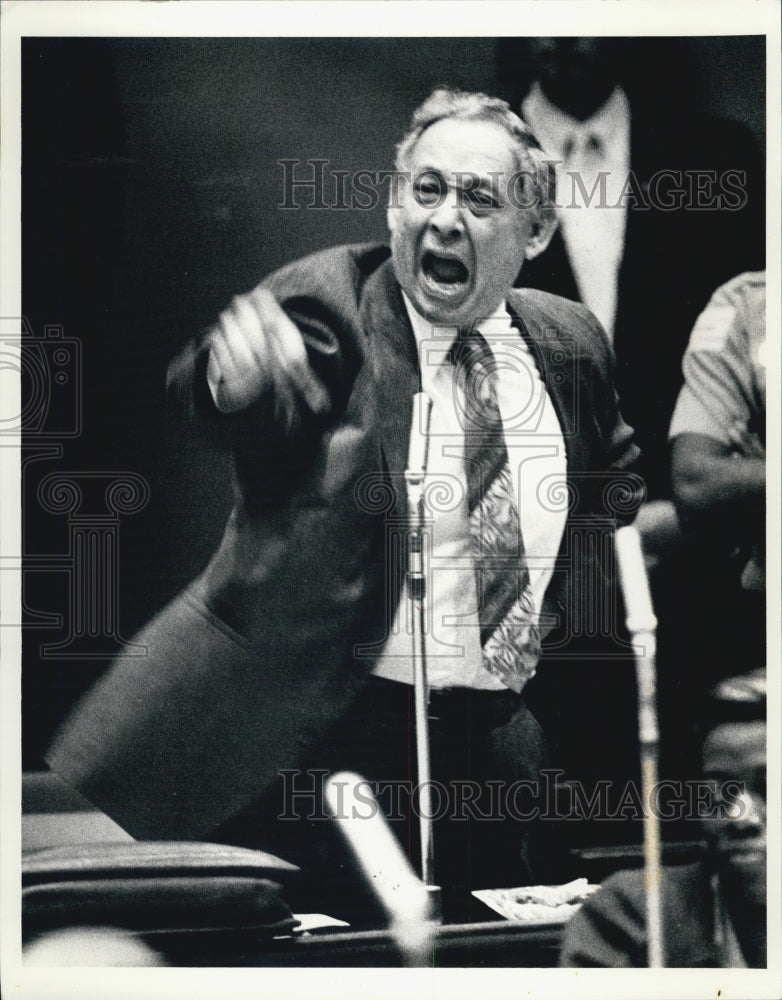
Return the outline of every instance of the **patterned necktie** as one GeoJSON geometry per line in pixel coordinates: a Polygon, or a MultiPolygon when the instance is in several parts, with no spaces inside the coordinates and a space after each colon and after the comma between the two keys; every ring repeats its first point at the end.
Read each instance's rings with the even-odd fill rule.
{"type": "Polygon", "coordinates": [[[478,608],[484,667],[518,693],[535,673],[540,655],[540,639],[501,418],[497,398],[497,366],[489,344],[476,329],[467,336],[460,336],[449,353],[462,389],[462,419],[465,436],[465,459],[471,534],[478,595],[478,608]]]}

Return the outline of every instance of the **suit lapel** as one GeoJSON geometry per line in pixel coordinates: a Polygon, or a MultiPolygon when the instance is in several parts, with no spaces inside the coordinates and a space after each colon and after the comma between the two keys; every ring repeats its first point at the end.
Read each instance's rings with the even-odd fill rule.
{"type": "Polygon", "coordinates": [[[566,446],[567,473],[570,475],[586,468],[588,460],[587,451],[587,438],[579,424],[583,416],[580,402],[591,397],[591,387],[584,382],[588,377],[588,372],[574,340],[562,337],[558,328],[541,326],[528,314],[526,321],[522,316],[524,309],[523,297],[512,293],[510,304],[514,327],[518,330],[533,354],[541,377],[556,413],[566,446]]]}
{"type": "Polygon", "coordinates": [[[412,420],[412,397],[420,388],[420,374],[418,354],[413,333],[391,262],[387,261],[369,278],[363,297],[361,312],[362,326],[368,338],[367,350],[369,361],[372,366],[377,394],[377,419],[379,436],[385,463],[397,496],[397,511],[401,516],[406,510],[403,474],[407,465],[410,433],[412,420]]]}

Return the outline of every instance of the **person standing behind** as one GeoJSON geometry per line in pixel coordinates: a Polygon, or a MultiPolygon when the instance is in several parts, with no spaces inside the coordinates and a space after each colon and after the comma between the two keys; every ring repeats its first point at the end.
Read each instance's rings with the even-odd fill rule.
{"type": "Polygon", "coordinates": [[[744,125],[688,111],[688,82],[674,72],[679,88],[664,90],[663,71],[669,76],[683,54],[667,47],[671,42],[582,37],[566,38],[503,39],[498,48],[500,82],[557,167],[560,228],[546,251],[521,269],[516,283],[583,301],[597,315],[613,343],[617,361],[617,388],[626,418],[636,430],[649,499],[670,498],[667,432],[681,380],[680,362],[692,325],[716,287],[741,271],[758,269],[764,265],[764,206],[762,162],[756,142],[744,125]]]}

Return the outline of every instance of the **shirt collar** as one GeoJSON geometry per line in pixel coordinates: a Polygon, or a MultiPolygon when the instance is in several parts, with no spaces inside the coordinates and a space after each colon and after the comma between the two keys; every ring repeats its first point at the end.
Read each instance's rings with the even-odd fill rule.
{"type": "MultiPolygon", "coordinates": [[[[456,327],[435,326],[417,312],[411,301],[405,292],[401,290],[402,296],[420,354],[422,342],[436,341],[443,346],[445,354],[456,338],[458,331],[456,327]]],[[[491,333],[495,340],[498,333],[512,332],[512,317],[504,300],[499,305],[492,315],[478,323],[477,328],[484,333],[491,333]]]]}
{"type": "Polygon", "coordinates": [[[607,99],[588,119],[581,121],[567,114],[551,102],[544,93],[539,81],[535,81],[521,105],[522,118],[528,123],[546,152],[550,155],[562,157],[568,140],[575,137],[597,136],[608,155],[617,155],[629,144],[630,109],[628,99],[623,89],[617,85],[607,99]]]}

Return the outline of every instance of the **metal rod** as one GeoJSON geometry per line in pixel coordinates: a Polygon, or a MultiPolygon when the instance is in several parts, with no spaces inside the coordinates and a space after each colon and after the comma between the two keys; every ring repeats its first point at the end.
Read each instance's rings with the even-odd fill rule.
{"type": "Polygon", "coordinates": [[[409,514],[407,588],[412,630],[412,653],[414,680],[418,805],[421,851],[422,879],[429,892],[431,919],[440,919],[440,889],[435,885],[431,766],[428,717],[429,694],[426,661],[426,638],[427,625],[425,611],[427,553],[425,495],[424,491],[428,453],[431,401],[425,393],[417,393],[414,397],[408,468],[405,473],[407,488],[409,514]]]}
{"type": "Polygon", "coordinates": [[[658,775],[659,731],[656,705],[656,618],[654,614],[639,532],[632,524],[619,529],[616,534],[616,546],[621,582],[627,615],[627,627],[634,645],[638,699],[638,722],[644,822],[644,855],[647,944],[647,963],[650,968],[662,968],[665,964],[662,921],[661,879],[662,868],[659,820],[651,802],[658,775]]]}

